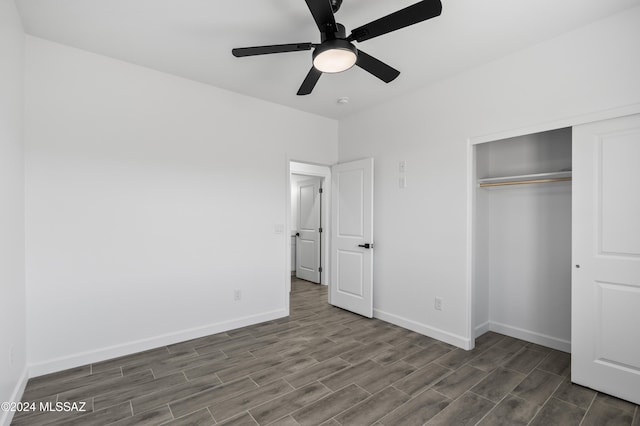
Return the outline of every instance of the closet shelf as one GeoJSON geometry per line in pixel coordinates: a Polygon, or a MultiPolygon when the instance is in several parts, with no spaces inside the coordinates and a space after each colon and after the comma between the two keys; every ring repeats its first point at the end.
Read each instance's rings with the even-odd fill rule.
{"type": "Polygon", "coordinates": [[[479,187],[486,187],[529,184],[559,182],[571,180],[572,172],[570,171],[562,171],[560,172],[556,172],[532,174],[512,176],[495,177],[478,179],[479,187]]]}

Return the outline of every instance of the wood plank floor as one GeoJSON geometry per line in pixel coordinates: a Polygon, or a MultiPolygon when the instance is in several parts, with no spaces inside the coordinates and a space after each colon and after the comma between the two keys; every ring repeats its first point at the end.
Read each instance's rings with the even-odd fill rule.
{"type": "Polygon", "coordinates": [[[640,412],[636,405],[569,383],[570,359],[568,354],[491,332],[479,337],[474,350],[466,351],[378,320],[366,319],[328,305],[326,287],[293,280],[290,317],[181,343],[32,379],[28,382],[23,401],[84,403],[86,412],[45,412],[17,413],[11,425],[268,425],[456,425],[640,425],[640,412]]]}

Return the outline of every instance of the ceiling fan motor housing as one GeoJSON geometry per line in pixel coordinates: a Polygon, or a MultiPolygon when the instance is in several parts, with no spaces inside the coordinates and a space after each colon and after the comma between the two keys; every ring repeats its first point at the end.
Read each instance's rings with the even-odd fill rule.
{"type": "Polygon", "coordinates": [[[337,22],[335,27],[328,25],[327,28],[328,31],[324,32],[321,32],[321,42],[323,43],[328,40],[337,39],[346,39],[346,31],[345,26],[337,22]]]}

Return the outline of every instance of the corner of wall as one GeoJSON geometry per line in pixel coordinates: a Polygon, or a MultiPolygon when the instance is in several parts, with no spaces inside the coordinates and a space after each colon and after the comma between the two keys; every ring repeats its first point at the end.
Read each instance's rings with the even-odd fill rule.
{"type": "MultiPolygon", "coordinates": [[[[22,372],[10,397],[7,402],[17,402],[21,400],[25,390],[29,378],[28,369],[26,365],[22,372]]],[[[10,425],[16,411],[0,410],[0,425],[4,425],[8,426],[10,425]]]]}
{"type": "Polygon", "coordinates": [[[455,346],[465,350],[469,350],[473,348],[474,339],[451,333],[441,329],[437,328],[403,317],[376,309],[374,309],[374,317],[379,319],[404,328],[427,336],[455,346]]]}
{"type": "MultiPolygon", "coordinates": [[[[0,343],[0,402],[15,402],[20,401],[28,378],[26,366],[26,310],[24,208],[24,70],[25,36],[20,18],[14,1],[1,1],[0,6],[0,68],[2,75],[0,82],[0,167],[0,204],[2,208],[0,215],[0,256],[3,266],[0,271],[0,323],[5,325],[0,343]]],[[[14,412],[1,410],[0,415],[0,424],[9,424],[14,412]]]]}

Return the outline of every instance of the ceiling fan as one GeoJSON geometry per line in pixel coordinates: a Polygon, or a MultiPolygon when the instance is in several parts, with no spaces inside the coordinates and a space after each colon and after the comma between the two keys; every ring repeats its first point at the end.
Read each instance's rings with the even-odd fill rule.
{"type": "Polygon", "coordinates": [[[313,65],[296,95],[306,95],[310,94],[323,73],[335,73],[344,71],[356,65],[380,79],[386,83],[393,81],[401,72],[358,49],[353,45],[354,41],[359,43],[426,20],[440,15],[442,8],[440,0],[424,0],[364,25],[353,30],[347,38],[344,26],[336,22],[334,14],[340,7],[342,0],[305,0],[320,32],[321,38],[321,44],[307,43],[297,43],[238,48],[232,49],[232,54],[236,57],[241,57],[288,52],[314,50],[312,54],[313,65]]]}

